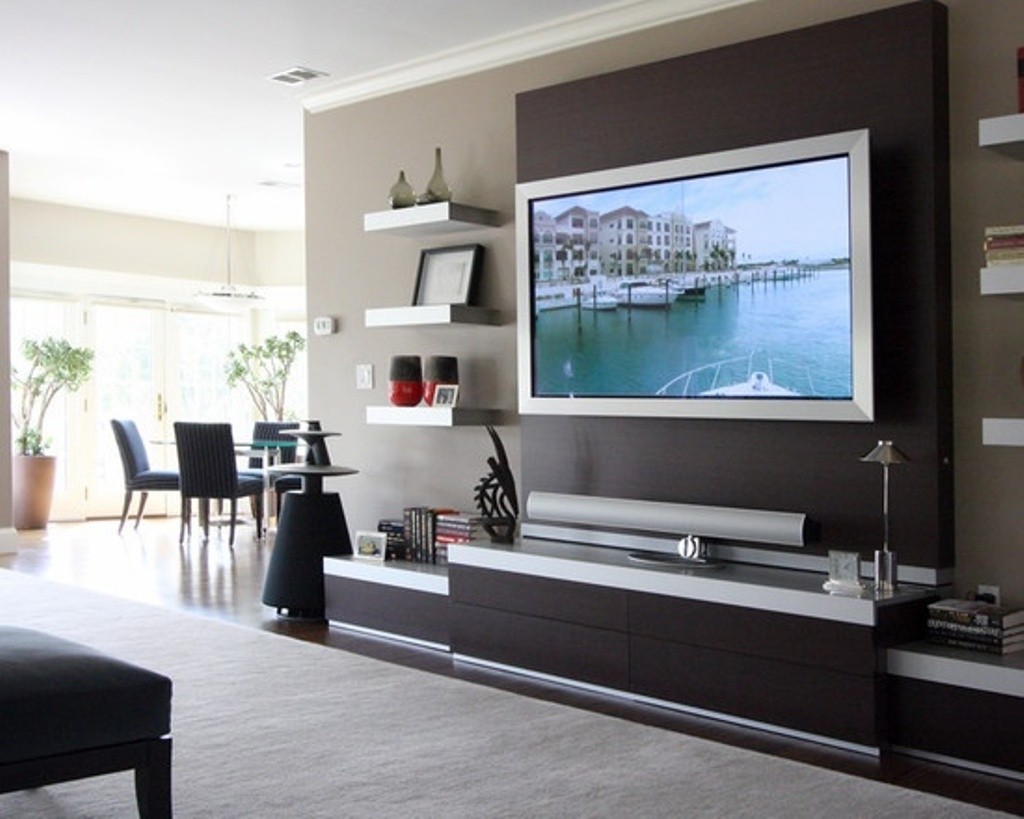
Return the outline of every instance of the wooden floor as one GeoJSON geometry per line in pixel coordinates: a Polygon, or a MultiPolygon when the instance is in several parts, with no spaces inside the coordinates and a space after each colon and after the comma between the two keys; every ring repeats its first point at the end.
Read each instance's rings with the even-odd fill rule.
{"type": "Polygon", "coordinates": [[[403,665],[595,711],[704,738],[936,794],[1024,816],[1024,783],[890,754],[880,760],[819,745],[591,693],[453,662],[448,654],[328,628],[326,624],[283,621],[260,602],[262,583],[272,544],[255,542],[250,527],[241,527],[233,549],[215,532],[204,545],[199,534],[179,548],[177,521],[150,518],[135,532],[128,523],[123,536],[118,536],[116,521],[94,521],[76,524],[53,523],[46,531],[20,534],[21,547],[16,555],[0,555],[0,567],[129,599],[266,630],[403,665]]]}

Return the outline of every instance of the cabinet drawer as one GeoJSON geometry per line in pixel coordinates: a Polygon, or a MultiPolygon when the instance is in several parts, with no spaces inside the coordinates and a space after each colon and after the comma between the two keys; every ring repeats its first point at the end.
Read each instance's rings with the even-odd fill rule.
{"type": "Polygon", "coordinates": [[[625,632],[627,628],[627,592],[616,589],[453,564],[449,566],[449,591],[453,602],[524,614],[566,623],[572,623],[625,632]]]}
{"type": "Polygon", "coordinates": [[[1024,773],[1024,699],[1009,695],[976,690],[923,680],[890,676],[891,740],[894,745],[933,753],[1024,773]]]}
{"type": "Polygon", "coordinates": [[[334,576],[325,575],[325,613],[328,620],[375,630],[447,646],[449,642],[449,602],[445,595],[334,576]]]}
{"type": "Polygon", "coordinates": [[[631,641],[632,689],[634,693],[872,747],[879,747],[879,723],[876,716],[884,689],[880,676],[849,675],[835,671],[641,637],[633,637],[631,641]]]}
{"type": "Polygon", "coordinates": [[[631,593],[629,599],[630,633],[665,641],[709,648],[864,675],[873,675],[879,666],[872,628],[850,624],[651,594],[631,593]]]}
{"type": "Polygon", "coordinates": [[[451,646],[454,653],[506,665],[621,690],[628,690],[629,682],[628,656],[628,638],[624,633],[532,617],[514,612],[500,611],[453,602],[451,606],[452,622],[451,646]]]}

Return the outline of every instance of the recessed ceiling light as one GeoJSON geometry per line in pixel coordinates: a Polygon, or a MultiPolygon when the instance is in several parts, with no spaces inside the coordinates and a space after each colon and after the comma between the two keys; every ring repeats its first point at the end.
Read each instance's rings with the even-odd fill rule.
{"type": "Polygon", "coordinates": [[[296,66],[268,77],[271,81],[289,85],[299,85],[317,78],[329,76],[327,72],[312,69],[299,66],[296,66]]]}

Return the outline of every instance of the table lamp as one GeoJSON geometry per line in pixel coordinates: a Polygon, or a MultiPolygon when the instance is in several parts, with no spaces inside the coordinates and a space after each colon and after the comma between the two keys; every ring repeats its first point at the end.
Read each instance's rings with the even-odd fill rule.
{"type": "Polygon", "coordinates": [[[895,590],[897,577],[897,554],[889,549],[889,465],[908,462],[909,458],[890,441],[880,441],[872,450],[860,459],[862,462],[877,463],[881,464],[883,469],[883,508],[884,530],[883,548],[874,552],[874,566],[876,589],[887,593],[895,590]]]}

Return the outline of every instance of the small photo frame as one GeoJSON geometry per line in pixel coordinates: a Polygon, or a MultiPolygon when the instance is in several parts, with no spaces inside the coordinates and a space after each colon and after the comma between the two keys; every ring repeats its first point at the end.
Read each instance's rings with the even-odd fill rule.
{"type": "Polygon", "coordinates": [[[482,262],[483,246],[478,244],[429,249],[421,251],[413,304],[420,305],[456,304],[469,305],[474,301],[476,284],[482,262]]]}
{"type": "Polygon", "coordinates": [[[353,557],[357,559],[375,562],[383,562],[385,558],[387,541],[387,533],[368,531],[356,531],[353,557]]]}
{"type": "Polygon", "coordinates": [[[824,585],[825,590],[835,593],[851,593],[856,594],[863,590],[864,586],[859,579],[860,569],[860,555],[856,552],[828,550],[829,568],[829,578],[824,585]]]}
{"type": "Polygon", "coordinates": [[[438,407],[453,407],[457,404],[459,389],[459,385],[437,385],[435,388],[433,406],[438,407]]]}

